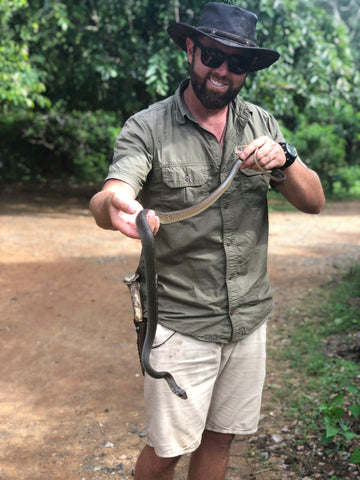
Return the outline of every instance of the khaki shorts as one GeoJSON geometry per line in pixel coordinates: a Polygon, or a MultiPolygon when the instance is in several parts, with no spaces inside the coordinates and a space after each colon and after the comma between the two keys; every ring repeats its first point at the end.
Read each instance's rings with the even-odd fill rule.
{"type": "Polygon", "coordinates": [[[165,379],[155,379],[145,375],[145,405],[147,436],[147,443],[154,448],[157,455],[161,457],[173,457],[192,452],[199,446],[204,429],[222,433],[241,434],[250,434],[257,430],[260,413],[262,392],[265,376],[266,348],[266,322],[241,342],[222,344],[201,341],[172,331],[159,324],[150,358],[153,369],[160,371],[169,371],[174,377],[178,385],[186,391],[188,399],[184,400],[172,393],[165,379]]]}

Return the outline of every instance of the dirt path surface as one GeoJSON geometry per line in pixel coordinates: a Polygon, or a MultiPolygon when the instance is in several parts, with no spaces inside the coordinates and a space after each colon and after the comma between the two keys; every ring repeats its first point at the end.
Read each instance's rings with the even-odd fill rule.
{"type": "MultiPolygon", "coordinates": [[[[96,226],[87,208],[89,193],[79,191],[67,196],[41,191],[18,193],[15,188],[5,190],[0,197],[0,312],[0,480],[76,480],[131,479],[136,458],[144,444],[142,381],[139,371],[129,296],[121,279],[136,267],[140,244],[113,232],[103,231],[96,226]]],[[[360,203],[329,204],[320,216],[311,216],[296,212],[271,213],[269,268],[277,307],[270,325],[270,345],[275,346],[277,325],[285,321],[284,314],[292,307],[296,307],[308,290],[319,287],[341,267],[360,261],[360,203]]],[[[250,439],[238,439],[233,446],[227,479],[274,479],[285,478],[279,469],[277,473],[258,470],[245,453],[250,439]]],[[[265,388],[263,414],[264,421],[274,416],[270,389],[265,388]]],[[[179,466],[176,479],[185,480],[186,458],[179,466]]],[[[272,384],[277,373],[270,365],[267,382],[272,384]]],[[[274,421],[274,435],[276,427],[281,421],[274,421]]]]}

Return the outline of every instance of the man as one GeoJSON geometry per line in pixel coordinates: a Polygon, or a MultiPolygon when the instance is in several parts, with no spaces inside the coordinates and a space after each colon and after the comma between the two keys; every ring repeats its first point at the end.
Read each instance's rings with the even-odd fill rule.
{"type": "MultiPolygon", "coordinates": [[[[265,371],[266,322],[273,306],[267,271],[268,218],[266,198],[270,180],[264,172],[282,169],[287,178],[276,187],[289,202],[303,212],[320,213],[324,203],[323,191],[317,175],[300,161],[294,148],[286,143],[274,118],[259,107],[244,102],[238,94],[244,84],[248,72],[260,70],[273,64],[280,55],[275,51],[258,47],[256,43],[256,15],[231,5],[210,3],[205,6],[197,28],[179,22],[169,27],[168,34],[187,53],[190,66],[190,81],[183,82],[173,96],[134,116],[126,122],[115,145],[114,160],[102,191],[92,198],[90,207],[98,225],[104,228],[118,230],[131,238],[139,238],[134,218],[143,207],[150,208],[147,219],[156,237],[156,251],[158,270],[159,324],[150,359],[155,369],[170,371],[189,397],[185,401],[171,392],[165,381],[145,376],[145,395],[147,444],[137,460],[135,480],[171,480],[178,460],[184,453],[191,453],[188,480],[219,480],[225,477],[230,445],[235,434],[250,434],[257,430],[265,371]],[[188,207],[210,194],[227,175],[239,155],[234,153],[239,146],[243,162],[230,187],[216,203],[199,215],[181,223],[160,226],[154,211],[170,211],[188,207]]],[[[144,265],[140,261],[141,288],[144,306],[145,290],[144,265]]]]}

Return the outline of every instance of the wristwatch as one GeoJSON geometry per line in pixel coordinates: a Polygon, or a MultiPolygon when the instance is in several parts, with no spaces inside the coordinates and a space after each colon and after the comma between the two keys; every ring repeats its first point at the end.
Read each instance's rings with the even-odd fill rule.
{"type": "Polygon", "coordinates": [[[279,144],[282,148],[285,154],[286,160],[285,164],[279,169],[283,170],[287,168],[293,164],[298,155],[295,146],[294,146],[288,142],[279,142],[279,144]]]}

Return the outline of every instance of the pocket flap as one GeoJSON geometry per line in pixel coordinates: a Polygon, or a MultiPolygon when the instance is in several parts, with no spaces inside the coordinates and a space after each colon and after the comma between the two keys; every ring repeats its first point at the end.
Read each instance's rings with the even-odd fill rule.
{"type": "Polygon", "coordinates": [[[240,170],[241,173],[248,177],[252,177],[260,175],[263,175],[263,172],[257,171],[250,169],[243,169],[245,170],[240,170]]]}
{"type": "Polygon", "coordinates": [[[209,177],[209,171],[207,167],[201,166],[178,166],[164,167],[162,172],[164,182],[168,187],[173,188],[189,187],[196,186],[200,186],[204,184],[209,177]]]}

